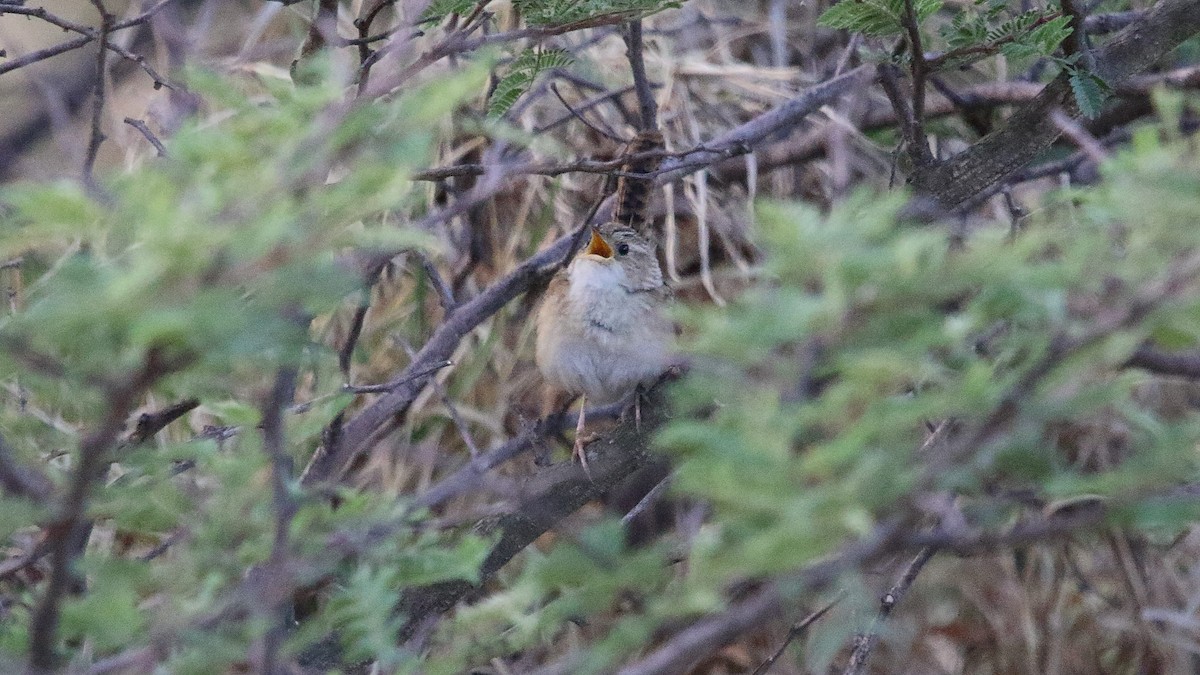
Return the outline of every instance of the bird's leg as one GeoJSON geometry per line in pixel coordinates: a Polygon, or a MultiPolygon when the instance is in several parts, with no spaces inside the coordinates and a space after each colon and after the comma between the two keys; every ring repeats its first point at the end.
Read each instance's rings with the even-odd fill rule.
{"type": "Polygon", "coordinates": [[[635,430],[640,432],[641,418],[641,402],[645,395],[645,390],[642,384],[640,383],[636,385],[634,393],[634,412],[635,430]]]}
{"type": "Polygon", "coordinates": [[[584,432],[586,416],[585,413],[587,400],[586,395],[582,395],[580,409],[576,429],[575,438],[572,455],[574,459],[578,460],[585,474],[590,481],[592,479],[586,457],[584,432]]]}

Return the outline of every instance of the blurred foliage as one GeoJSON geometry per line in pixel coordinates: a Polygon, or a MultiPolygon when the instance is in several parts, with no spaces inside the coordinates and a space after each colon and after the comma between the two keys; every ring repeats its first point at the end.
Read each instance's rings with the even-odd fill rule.
{"type": "MultiPolygon", "coordinates": [[[[1171,488],[1197,481],[1196,413],[1170,414],[1146,402],[1155,378],[1122,366],[1146,340],[1177,350],[1200,342],[1200,295],[1196,275],[1172,276],[1200,250],[1200,165],[1194,141],[1176,135],[1184,97],[1161,96],[1161,125],[1148,126],[1105,165],[1099,186],[1053,193],[1018,229],[988,222],[951,243],[945,225],[908,222],[902,215],[907,195],[862,189],[828,211],[783,200],[757,203],[753,218],[764,257],[728,306],[693,305],[678,311],[691,370],[671,391],[673,415],[655,442],[673,462],[672,501],[703,516],[644,545],[632,545],[616,518],[598,515],[532,546],[426,637],[421,654],[405,650],[395,638],[406,617],[394,611],[404,589],[451,580],[476,582],[493,540],[466,524],[427,519],[389,491],[341,489],[336,501],[286,485],[298,508],[287,534],[298,584],[322,585],[317,607],[290,631],[286,653],[296,655],[334,634],[347,661],[373,661],[382,672],[459,673],[536,650],[582,653],[574,672],[610,672],[685,620],[721,609],[733,591],[819,563],[933,493],[955,495],[971,524],[1002,529],[1027,513],[1021,501],[1003,498],[1010,487],[1049,502],[1096,496],[1113,505],[1111,523],[1170,540],[1198,517],[1196,502],[1172,498],[1171,488]],[[968,448],[952,444],[993,417],[1005,411],[1003,430],[968,448]],[[929,428],[945,424],[959,431],[947,445],[928,445],[929,428]],[[1092,433],[1087,445],[1064,441],[1074,427],[1092,433]]],[[[356,254],[436,249],[437,239],[405,225],[424,215],[429,196],[409,176],[427,167],[459,106],[484,90],[490,64],[471,64],[386,99],[356,106],[319,62],[303,87],[263,77],[255,85],[201,71],[186,78],[207,109],[168,141],[168,156],[107,177],[93,195],[75,183],[17,184],[0,190],[0,259],[21,258],[22,292],[0,323],[0,375],[10,394],[0,412],[4,439],[22,463],[43,467],[59,487],[69,482],[81,438],[105,419],[110,383],[135,370],[152,351],[187,357],[185,366],[152,389],[146,405],[198,396],[204,428],[164,434],[160,443],[118,449],[87,510],[100,532],[78,564],[89,590],[64,602],[60,649],[75,662],[102,658],[168,635],[164,672],[222,672],[240,669],[274,618],[258,614],[205,624],[245,593],[247,570],[271,557],[277,508],[260,428],[264,395],[281,367],[300,372],[296,405],[287,407],[287,454],[299,467],[311,456],[322,428],[348,405],[335,355],[312,328],[364,292],[356,254]]],[[[952,24],[948,47],[1011,45],[1013,57],[1050,54],[1066,34],[1059,18],[1014,16],[999,2],[952,24]]],[[[25,653],[40,586],[6,579],[0,653],[18,662],[25,653]]],[[[899,35],[901,2],[846,0],[826,13],[824,23],[874,35],[899,35]]],[[[544,69],[567,64],[565,54],[519,51],[492,97],[494,114],[503,114],[544,69]]],[[[672,2],[516,3],[531,24],[558,23],[601,12],[653,11],[672,2]]],[[[25,545],[54,515],[38,505],[8,497],[0,501],[0,536],[25,545]]],[[[803,645],[813,671],[823,670],[860,624],[827,621],[803,645]]],[[[498,328],[479,354],[466,354],[450,386],[455,396],[482,381],[498,328]]],[[[410,295],[400,330],[422,333],[424,298],[410,295]]],[[[436,2],[429,15],[469,11],[474,3],[436,2]]],[[[935,15],[942,3],[921,0],[913,5],[922,21],[935,15]]],[[[1084,74],[1074,88],[1098,106],[1084,74]]],[[[849,600],[862,612],[876,602],[864,595],[849,600]]]]}
{"type": "MultiPolygon", "coordinates": [[[[343,89],[325,77],[325,85],[295,88],[289,82],[262,80],[262,89],[247,96],[211,73],[192,73],[188,85],[222,121],[217,125],[198,119],[171,138],[169,157],[111,177],[96,200],[75,183],[19,184],[3,188],[2,256],[20,257],[27,281],[21,309],[4,317],[0,331],[9,349],[0,356],[0,376],[20,387],[22,399],[54,411],[64,422],[50,427],[15,402],[0,410],[5,438],[22,460],[41,465],[48,456],[70,456],[77,437],[105,416],[107,385],[136,369],[150,351],[190,356],[192,364],[154,389],[155,400],[201,397],[205,419],[238,432],[232,447],[203,435],[153,448],[119,448],[106,485],[97,489],[88,514],[137,550],[174,532],[187,533],[183,551],[145,562],[91,549],[80,563],[92,590],[65,604],[62,637],[105,654],[145,638],[147,625],[183,627],[222,606],[239,587],[248,567],[269,557],[274,513],[260,433],[258,403],[277,367],[301,367],[310,374],[309,404],[288,415],[293,441],[287,448],[298,464],[308,460],[318,431],[346,404],[333,352],[310,338],[307,319],[334,311],[364,283],[351,254],[431,248],[430,235],[394,224],[419,215],[425,200],[407,176],[428,163],[438,126],[466,94],[479,91],[484,71],[469,69],[438,82],[435,97],[426,87],[373,106],[345,106],[343,89]],[[29,360],[56,365],[30,371],[29,360]]],[[[331,601],[331,615],[355,642],[351,654],[375,655],[394,597],[367,591],[385,582],[390,588],[475,576],[487,542],[469,536],[444,548],[436,536],[401,534],[363,557],[331,601]]],[[[290,533],[300,558],[321,557],[330,534],[397,520],[397,506],[349,497],[335,512],[323,498],[303,501],[290,533]]],[[[241,659],[255,623],[185,639],[172,669],[212,672],[225,656],[241,659]]],[[[24,651],[31,605],[20,605],[0,627],[0,646],[14,655],[24,651]]],[[[20,502],[4,509],[6,534],[49,517],[20,502]]],[[[65,484],[73,461],[51,463],[56,483],[65,484]]]]}
{"type": "MultiPolygon", "coordinates": [[[[548,553],[528,552],[523,568],[486,599],[460,613],[442,632],[441,646],[457,656],[449,673],[498,655],[566,639],[570,622],[606,621],[577,663],[578,672],[606,672],[641,649],[659,627],[720,608],[728,589],[814,565],[935,493],[957,494],[973,524],[1001,529],[1024,517],[1021,502],[995,498],[1005,487],[1030,491],[1048,501],[1099,497],[1114,505],[1112,520],[1175,537],[1200,516],[1200,507],[1192,500],[1167,498],[1172,488],[1200,479],[1200,418],[1161,415],[1140,397],[1153,377],[1122,369],[1134,349],[1148,339],[1176,347],[1194,347],[1200,339],[1200,302],[1195,268],[1184,282],[1190,291],[1145,295],[1173,277],[1169,261],[1197,256],[1200,234],[1177,225],[1200,215],[1200,165],[1192,142],[1160,141],[1156,129],[1145,129],[1134,146],[1104,168],[1109,181],[1096,189],[1059,194],[1017,234],[999,226],[981,230],[961,248],[948,247],[944,226],[910,224],[897,216],[905,195],[859,193],[827,214],[797,203],[761,203],[756,217],[766,258],[763,277],[732,304],[681,309],[692,370],[673,390],[676,409],[657,444],[675,460],[674,495],[708,507],[705,523],[694,533],[675,532],[648,548],[627,550],[613,521],[587,528],[573,546],[563,541],[548,553]],[[1142,303],[1152,306],[1139,320],[1116,326],[1058,359],[1018,401],[1004,432],[959,454],[939,456],[945,447],[924,447],[930,425],[944,420],[969,431],[989,418],[1062,340],[1090,336],[1109,316],[1142,303]],[[1101,471],[1055,441],[1062,425],[1118,421],[1123,433],[1096,443],[1122,443],[1132,454],[1108,457],[1101,471]]],[[[812,639],[817,672],[862,626],[853,621],[824,625],[812,639]]],[[[857,598],[859,611],[869,612],[874,600],[857,598]]]]}

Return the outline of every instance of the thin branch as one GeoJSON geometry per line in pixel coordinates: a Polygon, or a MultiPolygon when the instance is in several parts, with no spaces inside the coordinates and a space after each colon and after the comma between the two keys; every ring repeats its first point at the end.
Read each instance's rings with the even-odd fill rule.
{"type": "Polygon", "coordinates": [[[828,603],[811,613],[791,627],[785,639],[776,652],[756,668],[751,675],[765,675],[793,641],[802,636],[810,626],[822,617],[845,597],[845,591],[838,594],[828,603]]]}
{"type": "Polygon", "coordinates": [[[1100,142],[1083,128],[1073,119],[1060,109],[1056,109],[1051,112],[1051,119],[1063,134],[1074,143],[1093,163],[1102,164],[1108,157],[1108,153],[1100,142]]]}
{"type": "Polygon", "coordinates": [[[453,365],[453,361],[447,359],[433,364],[427,368],[400,379],[385,384],[373,385],[344,385],[343,390],[350,393],[385,393],[394,391],[399,387],[427,377],[442,369],[453,365]]]}
{"type": "MultiPolygon", "coordinates": [[[[606,102],[619,97],[633,90],[633,85],[601,93],[574,107],[568,106],[568,114],[534,129],[534,134],[542,134],[580,116],[588,110],[606,102]]],[[[621,143],[627,142],[622,138],[621,143]]],[[[558,91],[552,86],[552,90],[558,91]]]]}
{"type": "Polygon", "coordinates": [[[654,504],[669,487],[671,482],[672,476],[668,475],[656,484],[622,517],[621,521],[623,525],[627,525],[654,504]]]}
{"type": "Polygon", "coordinates": [[[158,156],[163,157],[167,156],[167,151],[163,144],[149,128],[144,121],[126,116],[123,121],[141,133],[145,138],[156,150],[158,156]]]}
{"type": "MultiPolygon", "coordinates": [[[[359,96],[371,99],[387,94],[427,67],[446,57],[471,52],[487,46],[527,39],[537,40],[579,30],[620,24],[628,17],[627,13],[620,12],[594,16],[578,21],[552,26],[536,26],[472,38],[469,36],[482,24],[474,22],[448,35],[409,65],[393,76],[367,85],[364,77],[360,77],[360,87],[359,96]]],[[[365,61],[359,69],[365,74],[383,57],[396,48],[397,41],[394,35],[392,41],[365,61]]]]}
{"type": "Polygon", "coordinates": [[[156,411],[140,414],[136,422],[134,429],[125,440],[124,445],[138,445],[147,441],[163,429],[199,406],[200,401],[194,398],[190,398],[156,411]]]}
{"type": "Polygon", "coordinates": [[[93,171],[99,148],[105,137],[101,129],[106,95],[107,63],[108,50],[102,47],[108,44],[108,38],[113,26],[113,16],[109,13],[101,0],[92,0],[93,5],[101,15],[101,26],[97,38],[102,46],[97,51],[96,66],[90,136],[83,171],[83,182],[90,188],[96,187],[93,171]]]}
{"type": "Polygon", "coordinates": [[[639,104],[641,125],[638,130],[645,131],[658,129],[657,106],[653,90],[647,77],[644,62],[644,50],[642,28],[642,22],[639,18],[628,22],[624,37],[627,48],[627,55],[630,65],[639,104]]]}
{"type": "Polygon", "coordinates": [[[91,491],[102,476],[107,463],[106,459],[115,444],[127,418],[131,414],[143,392],[163,376],[181,367],[187,360],[167,360],[158,349],[151,349],[139,371],[108,392],[108,407],[99,426],[81,441],[76,464],[68,489],[57,507],[57,512],[46,533],[50,543],[51,567],[50,576],[43,595],[34,612],[30,629],[29,666],[33,672],[51,672],[55,667],[60,604],[71,583],[74,558],[81,552],[80,535],[88,530],[84,518],[91,491]]]}
{"type": "Polygon", "coordinates": [[[1143,345],[1136,350],[1125,363],[1123,367],[1132,368],[1137,368],[1158,374],[1182,377],[1193,379],[1200,379],[1200,352],[1195,351],[1181,352],[1167,352],[1148,345],[1143,345]]]}
{"type": "Polygon", "coordinates": [[[928,67],[925,61],[918,18],[913,5],[913,0],[904,0],[905,10],[904,24],[908,36],[912,82],[912,106],[914,146],[910,147],[910,152],[917,166],[922,166],[933,161],[924,130],[926,79],[928,67]]]}
{"type": "MultiPolygon", "coordinates": [[[[0,75],[65,52],[80,48],[100,38],[101,30],[73,22],[48,12],[44,7],[30,8],[0,4],[0,14],[19,14],[39,18],[63,29],[80,34],[80,37],[40,50],[28,54],[0,65],[0,75]]],[[[136,64],[153,79],[155,89],[165,86],[170,89],[177,89],[176,85],[164,78],[149,65],[145,57],[133,54],[118,44],[106,39],[101,42],[107,49],[136,64]]],[[[136,17],[112,24],[110,33],[146,23],[161,9],[175,0],[163,0],[136,17]]]]}
{"type": "Polygon", "coordinates": [[[0,487],[7,495],[21,497],[39,504],[43,503],[51,497],[54,485],[50,478],[37,468],[21,464],[16,458],[15,452],[8,444],[4,438],[0,435],[0,487]]]}
{"type": "Polygon", "coordinates": [[[875,77],[875,70],[873,66],[865,65],[807,89],[798,96],[755,118],[705,143],[705,151],[695,153],[687,159],[666,159],[657,173],[657,184],[668,182],[719,160],[745,153],[772,135],[777,133],[789,131],[804,118],[845,94],[870,83],[875,77]]]}
{"type": "MultiPolygon", "coordinates": [[[[569,411],[564,413],[551,415],[528,426],[521,434],[471,461],[455,472],[444,478],[414,499],[410,509],[431,508],[442,504],[455,497],[483,487],[491,470],[533,449],[538,441],[575,428],[579,411],[569,411]]],[[[591,420],[616,419],[627,404],[626,400],[617,403],[587,410],[587,418],[591,420]]]]}
{"type": "MultiPolygon", "coordinates": [[[[480,458],[480,451],[468,426],[459,413],[457,408],[444,385],[436,377],[429,380],[447,411],[456,429],[467,448],[472,459],[480,458]]],[[[403,339],[402,344],[410,359],[415,357],[416,352],[408,341],[403,339]]]]}
{"type": "Polygon", "coordinates": [[[896,118],[899,122],[900,131],[904,139],[904,144],[916,166],[921,166],[922,162],[918,158],[921,154],[919,147],[924,144],[923,135],[919,135],[918,131],[920,127],[912,107],[899,84],[899,68],[894,64],[885,62],[878,65],[877,69],[879,81],[893,109],[896,118]]]}
{"type": "Polygon", "coordinates": [[[1086,19],[1084,11],[1076,5],[1075,0],[1059,0],[1064,14],[1070,18],[1071,33],[1064,39],[1062,44],[1064,55],[1068,57],[1078,54],[1086,68],[1090,71],[1094,69],[1095,64],[1087,44],[1086,19]]]}
{"type": "Polygon", "coordinates": [[[353,315],[349,332],[344,342],[338,349],[338,364],[343,376],[344,382],[348,384],[351,380],[351,368],[352,358],[365,324],[365,319],[370,307],[371,290],[386,267],[386,263],[375,265],[368,271],[366,282],[360,291],[360,300],[353,315]]]}
{"type": "Polygon", "coordinates": [[[623,139],[612,132],[598,127],[588,120],[579,112],[568,103],[559,90],[556,84],[551,83],[550,89],[562,104],[568,111],[570,117],[573,117],[590,129],[604,137],[619,143],[626,143],[627,139],[623,139]]]}
{"type": "Polygon", "coordinates": [[[423,272],[429,284],[433,287],[437,294],[445,316],[449,316],[457,306],[457,302],[454,297],[453,292],[442,276],[433,262],[428,256],[418,250],[413,252],[420,264],[423,272]]]}
{"type": "Polygon", "coordinates": [[[861,675],[865,670],[872,652],[878,641],[881,630],[897,604],[901,601],[924,566],[931,559],[935,552],[934,547],[925,547],[919,551],[915,558],[911,561],[900,578],[880,600],[880,608],[867,633],[855,637],[855,645],[843,675],[861,675]]]}
{"type": "MultiPolygon", "coordinates": [[[[289,491],[292,480],[292,461],[286,449],[283,409],[293,400],[296,383],[296,370],[290,367],[281,367],[278,372],[271,393],[262,410],[262,430],[264,451],[269,458],[271,467],[272,502],[275,513],[275,528],[270,556],[266,566],[272,570],[280,570],[288,563],[290,546],[288,533],[298,508],[289,491]]],[[[267,610],[269,626],[264,637],[259,672],[273,675],[279,671],[276,662],[289,625],[289,606],[285,600],[267,610]]],[[[279,593],[283,598],[287,599],[288,593],[279,593]]],[[[273,578],[275,574],[263,575],[273,578]]]]}

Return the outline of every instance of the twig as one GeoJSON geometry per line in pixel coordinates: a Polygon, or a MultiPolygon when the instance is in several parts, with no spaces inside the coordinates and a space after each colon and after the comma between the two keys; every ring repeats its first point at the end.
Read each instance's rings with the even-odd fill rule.
{"type": "Polygon", "coordinates": [[[1075,0],[1059,0],[1064,14],[1070,18],[1071,33],[1064,39],[1062,45],[1065,56],[1069,57],[1078,54],[1087,70],[1092,71],[1095,67],[1094,60],[1087,44],[1086,23],[1085,13],[1076,4],[1075,0]]]}
{"type": "Polygon", "coordinates": [[[36,503],[43,503],[50,498],[54,485],[50,478],[39,470],[31,466],[24,466],[17,461],[15,453],[4,438],[0,435],[0,487],[7,495],[21,497],[36,503]]]}
{"type": "MultiPolygon", "coordinates": [[[[471,432],[459,413],[457,407],[451,399],[445,386],[436,378],[431,378],[431,384],[446,408],[454,425],[467,448],[472,460],[480,457],[480,452],[471,432]]],[[[410,358],[414,358],[416,353],[412,346],[406,340],[402,340],[403,347],[410,358]]]]}
{"type": "MultiPolygon", "coordinates": [[[[0,75],[65,52],[79,48],[99,38],[101,31],[91,27],[78,24],[51,13],[43,7],[30,8],[0,4],[0,14],[19,14],[38,18],[66,30],[78,33],[80,37],[34,52],[0,65],[0,75]]],[[[143,56],[133,54],[123,47],[105,39],[102,43],[109,50],[136,64],[154,80],[154,88],[166,87],[172,89],[178,88],[154,70],[143,56]]],[[[136,17],[112,25],[109,33],[145,23],[162,8],[174,0],[164,0],[136,17]]]]}
{"type": "Polygon", "coordinates": [[[925,61],[918,19],[913,4],[913,0],[904,0],[905,12],[904,23],[908,37],[910,56],[910,66],[912,78],[912,132],[914,144],[909,150],[917,167],[933,162],[924,129],[926,77],[929,68],[925,61]]]}
{"type": "Polygon", "coordinates": [[[124,122],[139,131],[156,150],[159,157],[163,157],[167,156],[167,151],[162,143],[148,127],[144,121],[128,117],[124,117],[124,122]]]}
{"type": "Polygon", "coordinates": [[[657,106],[653,92],[645,71],[642,23],[640,19],[636,19],[629,22],[624,36],[627,47],[627,56],[631,67],[631,71],[639,104],[641,125],[638,130],[645,131],[658,129],[657,106]]]}
{"type": "Polygon", "coordinates": [[[453,292],[429,257],[420,251],[414,251],[413,254],[417,259],[428,282],[436,291],[445,316],[449,317],[458,304],[454,297],[453,292]]]}
{"type": "Polygon", "coordinates": [[[105,103],[107,71],[107,57],[108,51],[105,47],[108,43],[108,38],[113,26],[113,16],[109,13],[101,0],[90,0],[101,16],[101,26],[98,36],[101,46],[97,51],[95,80],[93,92],[93,104],[90,136],[83,171],[83,182],[91,189],[95,189],[97,185],[94,178],[93,171],[99,148],[105,137],[101,128],[105,103]]]}
{"type": "Polygon", "coordinates": [[[671,482],[672,476],[668,475],[656,484],[622,517],[621,521],[623,525],[627,525],[656,502],[661,495],[669,488],[671,482]]]}
{"type": "Polygon", "coordinates": [[[916,166],[922,166],[921,162],[917,158],[921,154],[918,146],[922,144],[922,136],[918,135],[918,124],[913,110],[900,87],[898,75],[899,68],[893,64],[885,62],[878,65],[877,69],[879,81],[895,113],[904,141],[904,145],[916,166]]]}
{"type": "MultiPolygon", "coordinates": [[[[583,113],[605,102],[624,95],[633,89],[632,85],[601,93],[574,107],[568,106],[568,114],[534,129],[534,134],[541,134],[553,129],[572,119],[579,117],[583,113]]],[[[622,144],[627,141],[621,140],[622,144]]]]}
{"type": "MultiPolygon", "coordinates": [[[[574,428],[579,412],[575,411],[548,416],[532,424],[519,435],[473,460],[452,474],[442,479],[413,500],[410,509],[432,508],[469,491],[477,489],[484,484],[489,471],[532,449],[539,440],[574,428]]],[[[589,408],[586,414],[589,420],[616,419],[625,407],[626,401],[597,408],[589,408]]]]}
{"type": "MultiPolygon", "coordinates": [[[[445,57],[474,51],[486,46],[505,43],[528,38],[537,40],[579,30],[614,25],[627,19],[627,13],[618,12],[599,15],[573,22],[552,26],[536,26],[472,38],[469,34],[481,25],[477,21],[450,34],[394,76],[368,86],[360,86],[360,96],[370,99],[387,94],[416,74],[445,57]]],[[[388,52],[386,47],[373,54],[359,69],[367,70],[388,52]]]]}
{"type": "Polygon", "coordinates": [[[570,116],[578,120],[586,126],[602,136],[619,143],[624,143],[629,142],[610,131],[600,128],[589,121],[579,112],[568,103],[559,90],[556,84],[551,83],[550,89],[562,104],[569,112],[570,116]]]}
{"type": "Polygon", "coordinates": [[[1098,140],[1084,129],[1061,109],[1056,109],[1051,112],[1051,118],[1055,125],[1092,161],[1097,164],[1103,163],[1108,157],[1108,153],[1098,140]]]}
{"type": "Polygon", "coordinates": [[[831,601],[811,613],[791,627],[785,639],[776,652],[756,668],[751,675],[765,675],[793,641],[803,635],[810,626],[822,617],[845,597],[845,591],[838,593],[831,601]]]}
{"type": "Polygon", "coordinates": [[[6,579],[27,568],[35,564],[46,556],[50,551],[50,547],[47,539],[44,538],[37,542],[33,549],[26,553],[6,560],[0,564],[0,580],[6,579]]]}
{"type": "Polygon", "coordinates": [[[1154,373],[1184,377],[1191,379],[1200,379],[1200,352],[1193,351],[1183,352],[1165,352],[1148,345],[1143,345],[1137,349],[1131,357],[1125,362],[1124,367],[1142,369],[1154,373]]]}
{"type": "Polygon", "coordinates": [[[919,551],[915,558],[911,561],[900,578],[881,599],[878,612],[868,632],[855,637],[855,645],[843,675],[860,675],[865,671],[867,663],[876,644],[883,626],[896,606],[903,598],[922,569],[935,553],[934,547],[925,547],[919,551]]]}
{"type": "MultiPolygon", "coordinates": [[[[267,567],[272,570],[280,570],[287,564],[289,556],[289,531],[298,507],[289,492],[289,485],[292,480],[292,461],[286,450],[283,411],[295,395],[296,371],[290,367],[280,367],[270,395],[262,410],[262,430],[264,451],[270,460],[272,489],[272,501],[275,513],[275,528],[272,547],[267,567]]],[[[286,602],[280,602],[268,609],[269,628],[264,636],[259,672],[274,675],[277,671],[278,653],[288,628],[289,608],[286,602]]],[[[287,593],[280,593],[282,597],[287,598],[287,593]]]]}
{"type": "Polygon", "coordinates": [[[98,428],[82,440],[78,454],[78,460],[67,491],[58,506],[56,515],[47,532],[50,543],[51,567],[50,576],[43,595],[34,612],[30,629],[29,668],[35,672],[50,672],[55,666],[60,604],[72,577],[72,562],[82,547],[78,539],[85,530],[84,516],[91,491],[100,478],[107,463],[105,459],[115,443],[126,420],[144,391],[160,378],[184,365],[185,359],[167,359],[158,349],[151,349],[139,371],[108,391],[108,407],[98,428]]]}
{"type": "Polygon", "coordinates": [[[394,391],[399,387],[424,378],[442,369],[453,365],[453,361],[447,359],[436,363],[420,371],[388,383],[376,385],[344,385],[343,390],[350,393],[384,393],[394,391]]]}
{"type": "Polygon", "coordinates": [[[373,265],[367,274],[364,286],[360,291],[360,299],[352,318],[349,332],[344,342],[338,349],[338,364],[343,376],[344,382],[348,384],[351,380],[351,364],[353,355],[365,324],[365,319],[370,307],[371,290],[386,267],[386,263],[373,265]]]}
{"type": "Polygon", "coordinates": [[[672,180],[722,159],[745,153],[770,136],[781,131],[788,131],[804,118],[848,92],[866,85],[875,78],[875,69],[871,66],[864,65],[806,90],[798,96],[755,118],[705,143],[705,151],[695,153],[686,160],[667,158],[656,174],[656,182],[660,184],[672,180]]]}

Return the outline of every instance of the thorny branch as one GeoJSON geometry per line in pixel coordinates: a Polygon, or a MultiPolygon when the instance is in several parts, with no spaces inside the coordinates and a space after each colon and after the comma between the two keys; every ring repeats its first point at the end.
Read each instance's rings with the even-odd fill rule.
{"type": "Polygon", "coordinates": [[[936,551],[933,547],[925,547],[918,552],[916,556],[908,565],[899,579],[881,599],[879,610],[867,633],[855,636],[855,645],[845,669],[842,675],[860,675],[865,671],[872,652],[877,643],[884,624],[890,616],[895,607],[904,597],[920,572],[936,551]]]}

